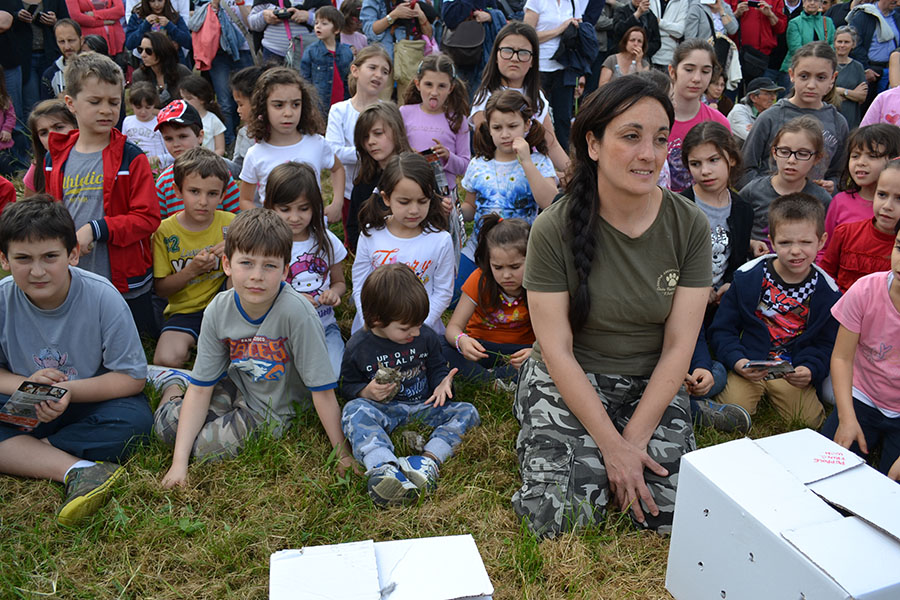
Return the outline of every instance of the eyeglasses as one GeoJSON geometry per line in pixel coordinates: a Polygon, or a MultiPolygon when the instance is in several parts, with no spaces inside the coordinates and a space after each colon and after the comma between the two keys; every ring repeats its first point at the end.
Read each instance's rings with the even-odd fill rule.
{"type": "Polygon", "coordinates": [[[509,47],[500,47],[498,51],[498,55],[505,60],[511,60],[515,56],[519,62],[525,62],[531,60],[533,53],[532,51],[525,49],[516,49],[509,47]]]}
{"type": "Polygon", "coordinates": [[[154,53],[152,47],[139,47],[138,49],[141,54],[146,54],[149,56],[153,56],[154,53]]]}
{"type": "Polygon", "coordinates": [[[788,147],[781,146],[779,147],[775,147],[774,152],[777,157],[785,159],[789,158],[793,155],[798,161],[807,161],[814,157],[816,153],[807,149],[793,150],[788,147]]]}

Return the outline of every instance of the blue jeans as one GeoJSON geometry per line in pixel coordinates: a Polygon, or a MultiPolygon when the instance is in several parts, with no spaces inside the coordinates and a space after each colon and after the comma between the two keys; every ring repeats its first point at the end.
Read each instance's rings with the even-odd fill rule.
{"type": "Polygon", "coordinates": [[[51,61],[47,60],[43,52],[33,52],[29,64],[29,73],[23,73],[23,109],[28,114],[24,114],[20,117],[23,121],[27,120],[27,116],[40,100],[40,91],[41,79],[45,70],[50,66],[51,61]]]}
{"type": "Polygon", "coordinates": [[[517,380],[518,370],[507,362],[505,357],[531,345],[526,345],[507,343],[497,343],[481,339],[477,339],[488,353],[488,357],[475,362],[468,360],[452,344],[442,337],[442,350],[444,359],[449,363],[451,368],[459,368],[458,377],[475,382],[488,383],[496,379],[517,380]]]}
{"type": "Polygon", "coordinates": [[[352,448],[354,457],[369,470],[383,463],[397,461],[389,433],[399,426],[416,420],[435,428],[424,450],[434,455],[442,463],[453,454],[453,450],[460,443],[462,435],[471,428],[480,424],[480,418],[476,409],[471,403],[450,401],[439,407],[417,403],[393,402],[380,403],[363,398],[358,398],[347,403],[343,409],[341,422],[343,431],[352,448]]]}
{"type": "MultiPolygon", "coordinates": [[[[870,453],[881,444],[881,457],[877,469],[886,475],[900,455],[900,418],[888,418],[878,410],[853,398],[853,406],[856,417],[865,438],[867,447],[870,453]]],[[[835,434],[839,424],[838,411],[833,410],[819,432],[830,439],[834,439],[835,434]]],[[[854,442],[849,449],[863,458],[867,458],[861,451],[857,442],[854,442]]]]}
{"type": "Polygon", "coordinates": [[[340,378],[341,365],[345,346],[341,334],[339,326],[335,323],[331,323],[325,329],[325,338],[329,359],[334,370],[336,378],[340,378]]]}
{"type": "MultiPolygon", "coordinates": [[[[32,432],[24,432],[13,426],[0,423],[0,442],[19,435],[28,435],[40,439],[46,438],[52,446],[81,459],[119,462],[127,456],[136,443],[149,435],[153,422],[153,417],[146,398],[142,393],[134,396],[93,403],[73,403],[56,419],[48,423],[40,423],[32,432]]],[[[0,405],[4,405],[10,396],[0,394],[0,405]]]]}
{"type": "Polygon", "coordinates": [[[563,149],[568,153],[569,145],[569,139],[574,99],[574,85],[564,85],[565,74],[564,70],[550,72],[540,72],[541,87],[549,102],[556,137],[563,149]]]}
{"type": "Polygon", "coordinates": [[[224,123],[226,127],[225,136],[226,145],[233,143],[239,121],[230,85],[231,74],[243,68],[254,65],[249,50],[242,50],[238,61],[232,59],[230,54],[222,51],[218,52],[211,65],[209,75],[224,118],[224,123]]]}

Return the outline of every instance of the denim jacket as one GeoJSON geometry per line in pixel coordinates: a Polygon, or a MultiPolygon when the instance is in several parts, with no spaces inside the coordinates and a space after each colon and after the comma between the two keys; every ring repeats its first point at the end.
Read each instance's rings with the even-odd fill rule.
{"type": "Polygon", "coordinates": [[[342,43],[337,43],[334,58],[323,43],[318,40],[307,47],[303,54],[300,65],[300,75],[312,84],[318,93],[323,116],[327,118],[330,109],[335,57],[337,61],[338,71],[344,86],[344,99],[349,98],[347,80],[353,56],[350,46],[342,43]]]}

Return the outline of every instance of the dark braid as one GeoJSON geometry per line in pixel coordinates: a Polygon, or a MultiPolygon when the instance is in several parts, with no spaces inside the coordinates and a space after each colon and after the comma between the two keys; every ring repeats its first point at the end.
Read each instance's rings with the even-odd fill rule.
{"type": "Polygon", "coordinates": [[[667,114],[670,126],[674,123],[674,110],[668,96],[654,84],[636,75],[628,75],[617,80],[616,86],[602,86],[585,100],[573,125],[570,137],[571,157],[566,186],[566,195],[568,199],[567,225],[570,235],[570,246],[579,283],[570,302],[569,319],[573,332],[582,328],[590,312],[591,304],[588,282],[599,239],[599,214],[601,202],[598,191],[597,163],[590,158],[586,136],[590,131],[596,139],[601,141],[609,123],[643,98],[655,99],[662,105],[667,114]]]}

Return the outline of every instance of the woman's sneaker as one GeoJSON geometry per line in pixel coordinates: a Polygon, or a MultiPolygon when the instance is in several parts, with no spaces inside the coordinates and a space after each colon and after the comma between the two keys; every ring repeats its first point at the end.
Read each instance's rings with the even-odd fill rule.
{"type": "Polygon", "coordinates": [[[420,493],[418,489],[393,463],[383,463],[366,472],[368,477],[367,490],[374,503],[379,506],[406,504],[414,502],[420,493]]]}
{"type": "Polygon", "coordinates": [[[438,463],[429,457],[418,455],[403,457],[399,458],[399,467],[403,474],[422,492],[433,492],[437,486],[437,480],[439,476],[439,468],[438,463]]]}
{"type": "Polygon", "coordinates": [[[711,427],[718,431],[727,433],[738,432],[745,435],[751,430],[752,422],[750,414],[741,406],[734,404],[724,404],[706,400],[697,400],[698,413],[696,419],[699,425],[703,427],[711,427]]]}
{"type": "Polygon", "coordinates": [[[74,526],[80,521],[96,512],[108,499],[112,485],[124,474],[125,468],[113,462],[96,462],[93,466],[71,469],[65,478],[66,498],[57,515],[57,519],[60,524],[67,526],[74,526]]]}

